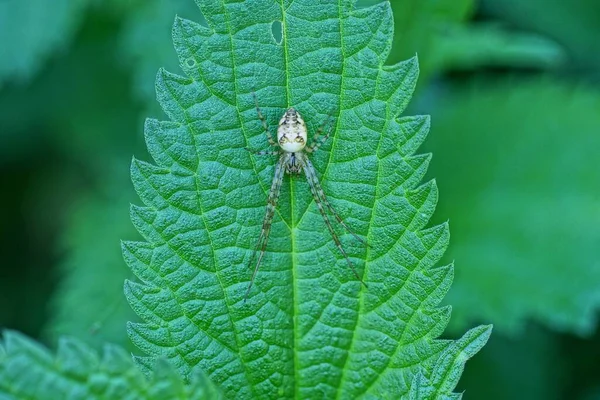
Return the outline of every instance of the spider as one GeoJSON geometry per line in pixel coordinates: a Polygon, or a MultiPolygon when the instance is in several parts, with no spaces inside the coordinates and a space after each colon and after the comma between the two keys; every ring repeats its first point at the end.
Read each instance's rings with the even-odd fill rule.
{"type": "Polygon", "coordinates": [[[275,167],[274,176],[268,198],[260,236],[250,262],[252,263],[256,254],[260,248],[260,253],[244,298],[247,299],[266,250],[271,226],[285,173],[298,176],[304,171],[314,200],[337,247],[344,257],[355,276],[362,284],[366,285],[358,274],[352,262],[343,248],[339,239],[331,224],[330,219],[325,210],[326,207],[339,223],[360,242],[367,246],[366,241],[353,232],[344,222],[328,200],[323,190],[314,167],[306,153],[315,153],[331,134],[331,128],[324,137],[320,138],[327,120],[321,125],[313,137],[311,144],[307,146],[307,127],[299,112],[293,108],[289,108],[280,119],[277,131],[277,142],[275,142],[259,106],[257,96],[253,93],[257,113],[267,137],[269,144],[280,149],[273,151],[254,151],[245,149],[258,156],[271,155],[278,155],[279,159],[275,167]]]}

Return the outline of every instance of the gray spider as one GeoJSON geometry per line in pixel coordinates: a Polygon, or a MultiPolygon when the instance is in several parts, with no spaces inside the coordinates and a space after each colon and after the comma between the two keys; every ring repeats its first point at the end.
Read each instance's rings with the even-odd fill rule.
{"type": "Polygon", "coordinates": [[[268,198],[265,214],[263,221],[261,233],[251,260],[250,265],[260,247],[260,254],[253,272],[252,277],[244,298],[246,300],[250,292],[258,270],[266,250],[271,226],[285,173],[299,175],[304,170],[314,200],[337,247],[344,257],[357,279],[364,285],[353,264],[343,248],[339,239],[323,206],[323,203],[342,226],[360,242],[367,245],[365,241],[351,230],[344,222],[328,200],[318,179],[316,171],[307,154],[317,151],[324,142],[329,138],[332,129],[320,140],[325,123],[319,128],[313,137],[312,143],[307,147],[307,127],[299,112],[293,108],[289,108],[280,119],[277,131],[277,142],[275,142],[260,108],[256,97],[253,93],[256,106],[257,113],[271,146],[277,146],[281,149],[274,151],[254,151],[245,149],[259,156],[268,155],[279,155],[279,159],[275,167],[275,172],[268,198]]]}

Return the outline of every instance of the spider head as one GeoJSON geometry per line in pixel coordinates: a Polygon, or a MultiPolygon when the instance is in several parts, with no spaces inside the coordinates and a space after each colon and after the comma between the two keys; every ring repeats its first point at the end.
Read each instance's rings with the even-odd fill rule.
{"type": "Polygon", "coordinates": [[[283,151],[290,153],[294,153],[302,150],[306,146],[307,138],[307,129],[304,121],[298,112],[293,108],[289,108],[283,115],[279,122],[277,133],[277,138],[279,145],[283,151]]]}

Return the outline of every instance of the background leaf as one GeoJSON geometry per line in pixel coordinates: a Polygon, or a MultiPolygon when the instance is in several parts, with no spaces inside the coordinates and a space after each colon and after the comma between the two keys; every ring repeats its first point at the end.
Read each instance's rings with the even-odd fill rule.
{"type": "Polygon", "coordinates": [[[600,213],[595,205],[600,191],[600,172],[586,163],[595,161],[600,142],[598,134],[600,97],[596,90],[577,85],[551,83],[548,79],[528,80],[515,78],[484,86],[475,83],[465,88],[450,88],[440,99],[439,124],[436,129],[436,139],[426,147],[438,155],[432,163],[432,174],[438,175],[443,195],[439,210],[441,218],[450,217],[453,222],[455,239],[449,253],[449,259],[462,260],[461,267],[447,300],[457,308],[453,322],[463,326],[470,320],[492,318],[501,330],[514,333],[521,330],[526,319],[533,316],[558,330],[572,330],[586,335],[596,328],[596,311],[600,301],[600,266],[597,255],[599,236],[600,213]]]}
{"type": "Polygon", "coordinates": [[[55,343],[64,335],[73,335],[98,349],[106,342],[132,347],[126,336],[125,322],[135,316],[122,294],[124,279],[130,274],[123,262],[119,249],[119,237],[136,237],[127,217],[128,201],[131,197],[128,189],[124,193],[95,193],[75,206],[68,229],[63,237],[65,249],[70,249],[62,267],[63,276],[58,293],[54,298],[51,306],[53,310],[52,318],[46,328],[46,336],[51,343],[55,343]],[[106,207],[107,202],[112,203],[112,208],[106,207]],[[104,240],[95,240],[99,235],[104,240]],[[92,247],[89,242],[96,243],[92,247]]]}
{"type": "MultiPolygon", "coordinates": [[[[16,306],[26,300],[33,312],[50,314],[45,320],[44,337],[51,344],[63,335],[72,335],[98,347],[107,341],[131,347],[125,333],[124,324],[133,313],[122,296],[122,284],[130,272],[123,264],[119,243],[122,238],[135,237],[134,229],[127,220],[127,207],[134,197],[127,171],[133,151],[142,151],[143,134],[138,126],[141,122],[137,114],[141,111],[130,94],[131,79],[115,65],[118,58],[114,52],[116,24],[108,15],[100,14],[90,18],[69,54],[51,65],[45,73],[46,80],[30,89],[13,90],[0,99],[3,119],[15,138],[25,140],[19,147],[24,152],[32,152],[46,174],[36,180],[23,179],[28,186],[26,203],[31,205],[31,226],[27,230],[47,227],[46,220],[51,221],[56,232],[47,233],[43,241],[54,247],[50,250],[60,266],[58,271],[50,270],[47,264],[37,261],[35,267],[44,266],[25,291],[8,277],[2,281],[6,288],[1,292],[17,314],[29,317],[16,306]],[[53,296],[36,288],[36,281],[41,283],[45,274],[56,280],[53,296]],[[61,95],[49,103],[48,97],[59,91],[61,95]],[[102,109],[107,113],[101,118],[96,114],[102,109]],[[25,122],[17,120],[29,114],[25,122]],[[91,59],[95,60],[90,66],[86,62],[91,59]],[[7,298],[13,291],[15,297],[7,298]]],[[[16,163],[15,170],[24,170],[16,161],[20,158],[14,147],[7,145],[1,161],[16,163]]],[[[24,269],[28,264],[28,254],[37,253],[21,249],[20,266],[24,269]]],[[[14,214],[15,206],[5,208],[7,214],[14,214]]]]}
{"type": "Polygon", "coordinates": [[[535,0],[524,2],[512,0],[504,1],[482,0],[482,12],[486,15],[497,18],[502,18],[514,26],[542,34],[560,43],[567,49],[570,62],[564,66],[580,76],[584,74],[592,76],[597,80],[600,76],[600,55],[596,39],[600,31],[600,3],[594,0],[578,0],[568,5],[559,0],[535,0]]]}
{"type": "Polygon", "coordinates": [[[429,62],[434,65],[436,70],[466,70],[484,67],[507,67],[541,69],[554,69],[564,64],[566,59],[565,51],[559,44],[543,36],[535,34],[522,32],[515,32],[493,23],[480,23],[449,26],[436,39],[436,49],[429,57],[429,62]]]}

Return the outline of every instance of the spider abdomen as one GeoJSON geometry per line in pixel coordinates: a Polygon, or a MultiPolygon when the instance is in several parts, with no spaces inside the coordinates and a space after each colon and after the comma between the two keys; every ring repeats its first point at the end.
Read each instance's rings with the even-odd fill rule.
{"type": "Polygon", "coordinates": [[[300,115],[294,108],[289,108],[284,114],[280,120],[277,132],[277,137],[278,143],[282,150],[289,153],[295,153],[301,151],[306,146],[307,136],[307,130],[305,122],[300,115]]]}

